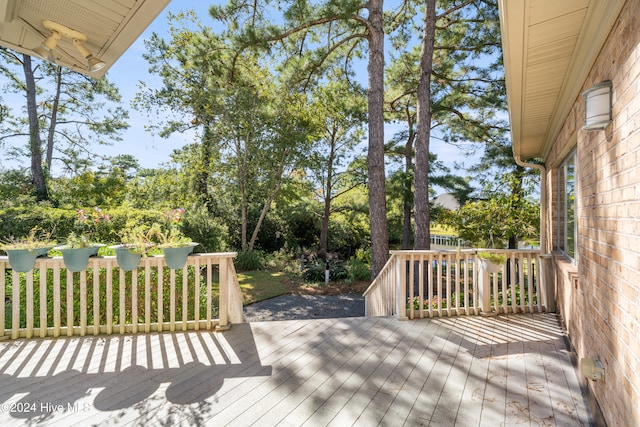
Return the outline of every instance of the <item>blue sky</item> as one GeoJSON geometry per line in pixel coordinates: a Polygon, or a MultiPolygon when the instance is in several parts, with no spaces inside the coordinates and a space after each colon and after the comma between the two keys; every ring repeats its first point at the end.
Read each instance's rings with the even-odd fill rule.
{"type": "MultiPolygon", "coordinates": [[[[149,65],[142,56],[145,52],[144,40],[149,39],[153,31],[168,39],[168,26],[167,16],[168,12],[176,13],[189,9],[193,9],[205,25],[213,25],[213,20],[209,19],[208,7],[215,2],[203,0],[198,1],[180,0],[172,0],[165,9],[115,64],[107,71],[107,78],[119,88],[125,104],[128,108],[138,89],[138,82],[143,81],[150,87],[161,85],[158,77],[148,73],[149,65]]],[[[137,158],[141,166],[147,168],[152,168],[169,161],[169,156],[172,151],[194,141],[194,134],[174,134],[167,138],[162,138],[147,131],[143,128],[149,121],[145,114],[129,108],[130,119],[129,120],[130,128],[122,135],[123,141],[115,143],[111,146],[99,147],[105,155],[130,154],[137,158]]]]}
{"type": "MultiPolygon", "coordinates": [[[[197,14],[204,25],[215,26],[214,21],[209,17],[208,9],[211,4],[222,3],[222,1],[208,1],[172,0],[167,7],[128,50],[111,68],[107,74],[110,80],[118,86],[127,106],[136,93],[138,81],[143,80],[150,86],[155,83],[159,85],[159,80],[147,72],[149,66],[142,56],[145,51],[144,42],[153,32],[168,37],[168,31],[167,12],[177,13],[192,8],[197,14]]],[[[194,141],[194,134],[174,135],[167,139],[152,135],[143,129],[148,120],[143,114],[131,109],[129,122],[131,126],[123,136],[123,141],[112,146],[103,148],[108,155],[121,154],[132,154],[138,159],[142,167],[154,167],[169,160],[169,155],[174,150],[194,141]]],[[[433,139],[431,143],[433,153],[437,153],[439,159],[449,167],[453,167],[454,162],[474,163],[475,159],[467,159],[462,156],[459,148],[433,139]]],[[[390,139],[393,135],[393,126],[387,126],[385,138],[390,139]]],[[[366,84],[366,69],[363,69],[363,84],[366,84]]]]}
{"type": "MultiPolygon", "coordinates": [[[[182,134],[173,133],[169,138],[162,138],[147,131],[144,126],[151,121],[146,114],[137,111],[131,107],[131,101],[138,90],[138,83],[143,80],[148,87],[160,86],[159,77],[148,73],[149,64],[144,60],[145,47],[144,42],[154,32],[168,39],[169,25],[167,19],[168,12],[177,13],[189,9],[193,9],[204,25],[215,27],[216,23],[209,17],[208,9],[211,4],[221,3],[227,0],[172,0],[153,22],[108,71],[107,76],[118,88],[123,98],[124,107],[129,110],[129,129],[122,134],[122,141],[116,142],[109,146],[96,146],[92,148],[100,155],[113,156],[120,154],[132,154],[143,168],[154,168],[163,163],[169,162],[172,151],[192,142],[198,137],[194,132],[182,134]]],[[[431,151],[436,153],[441,162],[453,169],[454,162],[464,162],[465,166],[476,162],[476,158],[465,158],[458,147],[432,139],[431,144],[431,151]]],[[[385,139],[391,139],[396,128],[393,124],[385,128],[385,139]]],[[[362,67],[362,83],[366,85],[366,65],[362,67]]],[[[462,175],[467,174],[461,170],[462,175]]]]}

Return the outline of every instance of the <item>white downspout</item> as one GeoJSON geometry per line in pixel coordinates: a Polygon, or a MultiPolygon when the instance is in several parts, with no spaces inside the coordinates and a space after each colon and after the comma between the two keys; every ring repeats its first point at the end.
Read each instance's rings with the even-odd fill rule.
{"type": "Polygon", "coordinates": [[[546,177],[546,170],[545,165],[529,163],[522,161],[519,156],[514,156],[516,162],[519,166],[533,168],[540,171],[540,246],[541,254],[548,254],[547,245],[547,214],[546,216],[547,208],[546,177]]]}
{"type": "Polygon", "coordinates": [[[524,162],[519,156],[514,156],[516,163],[523,167],[527,167],[536,169],[540,171],[540,255],[542,262],[541,276],[546,283],[542,283],[541,289],[544,293],[543,297],[543,301],[547,311],[555,312],[555,301],[552,276],[550,274],[552,270],[546,270],[553,268],[551,260],[551,255],[547,245],[547,216],[546,167],[541,164],[536,164],[524,162]]]}

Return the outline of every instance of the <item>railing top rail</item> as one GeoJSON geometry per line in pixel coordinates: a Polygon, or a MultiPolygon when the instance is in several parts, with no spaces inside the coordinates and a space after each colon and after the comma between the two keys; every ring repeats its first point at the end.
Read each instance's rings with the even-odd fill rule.
{"type": "MultiPolygon", "coordinates": [[[[237,252],[223,252],[219,253],[196,253],[190,254],[190,257],[211,258],[233,258],[237,256],[237,252]]],[[[107,256],[96,256],[89,258],[94,260],[97,259],[116,259],[116,255],[109,255],[107,256]]],[[[62,261],[62,256],[57,256],[55,257],[42,257],[38,258],[38,261],[45,260],[58,260],[62,261]]],[[[8,262],[8,255],[0,255],[0,262],[8,262]]],[[[147,257],[152,259],[157,258],[162,258],[164,255],[151,255],[147,257]]]]}
{"type": "Polygon", "coordinates": [[[392,251],[391,255],[385,264],[382,269],[378,274],[378,275],[372,282],[362,295],[365,296],[373,289],[377,286],[377,283],[379,279],[387,269],[390,269],[393,262],[395,261],[393,251],[392,251]]]}
{"type": "Polygon", "coordinates": [[[501,249],[479,248],[473,249],[449,249],[427,250],[394,250],[390,251],[391,255],[416,255],[425,254],[423,255],[446,253],[455,253],[476,254],[480,252],[491,252],[508,254],[509,253],[530,253],[535,254],[540,253],[540,249],[501,249]]]}

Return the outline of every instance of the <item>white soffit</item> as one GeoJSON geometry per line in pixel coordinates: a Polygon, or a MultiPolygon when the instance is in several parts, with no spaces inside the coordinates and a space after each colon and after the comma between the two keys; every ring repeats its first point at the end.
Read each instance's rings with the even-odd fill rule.
{"type": "Polygon", "coordinates": [[[88,73],[86,67],[86,61],[72,45],[71,40],[64,38],[60,40],[55,51],[56,63],[79,72],[98,78],[103,76],[109,68],[130,46],[161,12],[170,0],[0,0],[0,45],[21,53],[32,54],[32,49],[40,45],[49,35],[50,31],[45,28],[41,21],[47,20],[55,22],[86,35],[88,39],[85,45],[94,55],[106,62],[107,66],[98,72],[88,73]]]}
{"type": "Polygon", "coordinates": [[[523,159],[544,157],[550,148],[576,99],[579,94],[585,79],[606,39],[625,1],[618,0],[499,0],[500,16],[508,102],[514,154],[523,159]]]}

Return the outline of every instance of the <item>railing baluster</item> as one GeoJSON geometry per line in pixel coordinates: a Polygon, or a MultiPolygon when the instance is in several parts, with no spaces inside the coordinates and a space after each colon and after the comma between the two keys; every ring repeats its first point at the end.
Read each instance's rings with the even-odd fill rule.
{"type": "Polygon", "coordinates": [[[163,266],[164,260],[158,257],[157,267],[158,283],[158,303],[157,312],[158,332],[163,331],[163,324],[164,320],[163,305],[164,304],[163,297],[163,280],[164,282],[163,274],[164,270],[163,266]]]}
{"type": "Polygon", "coordinates": [[[67,319],[66,326],[67,336],[73,336],[73,317],[74,313],[73,308],[73,301],[74,273],[68,270],[67,269],[66,282],[66,299],[67,319]]]}
{"type": "MultiPolygon", "coordinates": [[[[126,304],[125,281],[125,271],[120,269],[119,272],[119,290],[118,294],[119,300],[119,328],[120,334],[125,334],[126,316],[126,304]]],[[[108,267],[111,269],[111,266],[108,267]]]]}
{"type": "Polygon", "coordinates": [[[211,258],[207,258],[206,264],[207,266],[207,312],[206,321],[207,329],[211,329],[212,327],[213,306],[212,305],[212,275],[213,277],[212,271],[212,267],[211,258]]]}
{"type": "Polygon", "coordinates": [[[106,328],[107,334],[112,334],[113,326],[113,274],[112,269],[107,266],[106,271],[106,296],[105,294],[106,302],[106,328]]]}
{"type": "Polygon", "coordinates": [[[59,264],[54,265],[53,276],[54,283],[53,294],[53,307],[54,315],[53,336],[58,338],[60,334],[61,320],[61,297],[60,268],[59,264]]]}
{"type": "MultiPolygon", "coordinates": [[[[5,264],[1,262],[0,267],[0,301],[4,302],[6,297],[6,283],[5,268],[5,264]]],[[[0,306],[0,336],[3,340],[5,336],[5,327],[6,329],[5,320],[5,316],[6,304],[2,303],[0,306]]]]}
{"type": "Polygon", "coordinates": [[[146,257],[144,261],[145,275],[145,333],[149,333],[151,329],[151,266],[149,261],[146,257]]]}
{"type": "Polygon", "coordinates": [[[199,330],[200,318],[200,282],[201,278],[200,269],[200,257],[195,258],[194,291],[194,311],[195,331],[199,330]]]}
{"type": "Polygon", "coordinates": [[[48,269],[47,267],[48,263],[43,260],[39,266],[40,286],[40,337],[42,338],[46,337],[47,333],[47,273],[48,269]]]}
{"type": "MultiPolygon", "coordinates": [[[[452,286],[451,281],[452,277],[452,273],[451,268],[452,270],[453,265],[451,261],[451,253],[445,254],[445,258],[446,266],[445,264],[446,272],[446,294],[441,301],[444,301],[446,297],[447,306],[446,309],[447,316],[451,317],[452,300],[451,300],[453,292],[452,291],[452,286]]],[[[442,302],[439,303],[442,305],[442,302]]]]}
{"type": "MultiPolygon", "coordinates": [[[[80,273],[80,336],[86,336],[87,318],[87,277],[86,270],[82,270],[80,273]]],[[[96,269],[95,266],[92,270],[94,275],[96,274],[96,269]]],[[[73,330],[73,322],[72,324],[72,332],[73,330]]]]}
{"type": "MultiPolygon", "coordinates": [[[[409,281],[407,285],[408,289],[408,295],[407,302],[409,306],[408,314],[410,319],[415,319],[415,287],[416,283],[415,270],[415,260],[411,254],[409,257],[409,281]]],[[[422,292],[420,289],[419,293],[418,306],[418,310],[422,313],[422,304],[421,300],[422,292]]],[[[421,279],[421,276],[418,269],[418,278],[421,279]]],[[[422,317],[422,314],[419,316],[422,317]]]]}
{"type": "Polygon", "coordinates": [[[26,273],[26,333],[26,338],[30,338],[33,336],[34,314],[33,283],[33,270],[26,273]]]}
{"type": "Polygon", "coordinates": [[[182,271],[182,330],[185,331],[187,330],[188,308],[188,267],[185,265],[182,271]]]}
{"type": "Polygon", "coordinates": [[[132,284],[131,291],[131,311],[132,333],[138,333],[138,269],[136,268],[131,271],[131,280],[132,284]]]}
{"type": "Polygon", "coordinates": [[[100,268],[94,268],[93,277],[93,305],[94,327],[93,334],[97,336],[100,332],[100,268]]]}
{"type": "Polygon", "coordinates": [[[175,291],[176,273],[174,269],[170,269],[170,311],[169,316],[170,314],[170,322],[169,329],[171,332],[175,331],[176,309],[176,298],[175,291]]]}
{"type": "Polygon", "coordinates": [[[16,340],[19,336],[20,322],[20,280],[19,273],[13,269],[12,274],[12,338],[16,340]]]}

